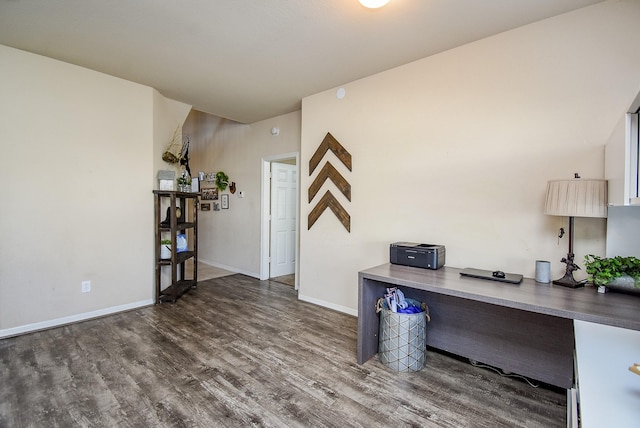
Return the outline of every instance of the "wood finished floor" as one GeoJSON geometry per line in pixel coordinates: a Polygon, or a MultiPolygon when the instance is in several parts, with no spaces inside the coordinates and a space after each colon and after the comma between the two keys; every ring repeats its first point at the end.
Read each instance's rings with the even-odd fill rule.
{"type": "Polygon", "coordinates": [[[286,427],[557,427],[566,426],[565,392],[530,387],[527,383],[483,369],[451,357],[429,350],[426,367],[419,373],[399,374],[390,371],[375,358],[361,366],[356,363],[356,318],[297,300],[294,288],[271,281],[261,281],[238,274],[203,281],[175,304],[163,304],[0,341],[0,427],[241,427],[245,426],[286,427]]]}
{"type": "Polygon", "coordinates": [[[269,279],[272,281],[291,286],[295,286],[295,274],[288,274],[290,275],[285,275],[277,277],[271,278],[269,279]]]}

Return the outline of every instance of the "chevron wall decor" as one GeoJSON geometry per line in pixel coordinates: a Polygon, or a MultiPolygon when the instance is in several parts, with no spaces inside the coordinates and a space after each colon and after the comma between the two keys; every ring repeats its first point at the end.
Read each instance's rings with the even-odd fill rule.
{"type": "Polygon", "coordinates": [[[309,222],[308,229],[310,229],[323,212],[328,208],[330,208],[346,229],[350,232],[350,216],[346,210],[342,206],[329,190],[327,191],[318,203],[312,210],[309,215],[309,222]]]}
{"type": "Polygon", "coordinates": [[[310,203],[326,180],[329,179],[334,183],[348,200],[351,201],[351,186],[346,180],[333,166],[330,162],[327,162],[311,185],[308,192],[309,203],[310,203]]]}
{"type": "Polygon", "coordinates": [[[346,167],[351,171],[352,169],[352,162],[350,153],[328,132],[309,162],[310,174],[311,175],[326,153],[331,150],[346,167]]]}
{"type": "MultiPolygon", "coordinates": [[[[309,187],[308,194],[309,203],[311,203],[323,184],[329,179],[348,200],[351,201],[351,186],[348,182],[328,160],[317,176],[309,187]]],[[[328,132],[309,162],[309,175],[311,176],[313,172],[319,164],[327,152],[331,151],[351,172],[352,170],[352,163],[351,154],[328,132]]],[[[308,216],[308,229],[310,229],[324,211],[329,207],[347,230],[350,232],[350,215],[346,210],[328,189],[324,195],[311,211],[308,216]]]]}

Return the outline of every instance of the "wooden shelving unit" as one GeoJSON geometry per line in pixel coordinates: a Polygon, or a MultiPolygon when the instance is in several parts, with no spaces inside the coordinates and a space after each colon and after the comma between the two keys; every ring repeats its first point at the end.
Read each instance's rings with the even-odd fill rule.
{"type": "Polygon", "coordinates": [[[198,212],[198,201],[199,193],[170,191],[155,190],[155,230],[156,290],[155,303],[168,302],[176,302],[186,291],[197,286],[197,270],[198,226],[197,216],[198,212]],[[161,259],[160,251],[162,239],[171,239],[171,259],[161,259]],[[187,234],[188,251],[177,252],[177,236],[182,233],[187,234]],[[162,267],[169,267],[171,271],[171,283],[163,289],[162,278],[162,267]],[[193,259],[193,272],[187,279],[186,261],[193,259]]]}

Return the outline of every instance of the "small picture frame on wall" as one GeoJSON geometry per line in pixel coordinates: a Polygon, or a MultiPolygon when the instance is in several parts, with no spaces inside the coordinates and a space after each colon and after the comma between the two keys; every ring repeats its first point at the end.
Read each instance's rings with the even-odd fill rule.
{"type": "Polygon", "coordinates": [[[210,211],[211,209],[211,203],[201,203],[200,205],[201,211],[210,211]]]}
{"type": "Polygon", "coordinates": [[[203,188],[202,190],[202,194],[201,199],[204,200],[218,200],[218,189],[216,188],[203,188]]]}
{"type": "Polygon", "coordinates": [[[228,194],[224,194],[222,195],[221,196],[221,208],[224,209],[229,209],[229,196],[228,194]]]}

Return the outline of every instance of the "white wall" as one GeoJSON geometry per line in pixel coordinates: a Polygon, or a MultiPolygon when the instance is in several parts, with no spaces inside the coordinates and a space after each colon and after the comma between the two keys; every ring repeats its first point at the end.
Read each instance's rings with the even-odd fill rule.
{"type": "MultiPolygon", "coordinates": [[[[199,211],[199,259],[208,264],[260,278],[261,185],[261,175],[262,159],[283,154],[299,152],[300,142],[300,112],[295,112],[251,124],[241,124],[193,110],[188,117],[183,128],[183,135],[191,140],[191,173],[224,171],[237,186],[236,194],[231,195],[228,188],[224,193],[230,194],[230,208],[226,210],[203,212],[199,211]],[[276,136],[271,134],[272,127],[279,127],[280,133],[276,136]],[[244,198],[239,197],[240,190],[245,194],[244,198]]],[[[213,184],[203,183],[203,187],[208,186],[213,187],[213,184]]]]}
{"type": "MultiPolygon", "coordinates": [[[[567,228],[567,220],[543,215],[543,200],[547,179],[570,178],[578,171],[583,177],[602,178],[604,174],[604,146],[616,123],[638,91],[640,59],[637,42],[640,38],[640,1],[607,2],[507,32],[379,74],[344,85],[346,98],[337,100],[335,88],[303,99],[300,194],[304,195],[318,171],[309,177],[308,161],[329,130],[353,156],[353,172],[344,169],[331,154],[324,160],[330,160],[352,185],[352,202],[348,202],[337,190],[331,190],[351,215],[351,233],[347,232],[328,209],[307,232],[307,216],[328,185],[320,191],[311,205],[303,197],[301,215],[300,298],[354,314],[357,307],[357,271],[388,261],[388,246],[395,241],[445,244],[447,266],[498,269],[533,276],[535,259],[552,260],[552,276],[561,277],[565,266],[559,262],[568,250],[567,236],[559,241],[556,235],[560,226],[567,228]]],[[[579,265],[587,253],[604,254],[605,219],[576,219],[575,253],[579,265]]]]}
{"type": "Polygon", "coordinates": [[[627,116],[625,111],[620,118],[607,142],[605,150],[605,177],[608,181],[608,200],[610,204],[617,205],[628,205],[629,201],[629,185],[628,181],[629,173],[629,164],[628,160],[629,152],[627,142],[627,116]]]}
{"type": "Polygon", "coordinates": [[[630,134],[631,119],[626,113],[635,113],[640,107],[640,92],[635,98],[632,104],[624,111],[614,129],[607,142],[605,152],[605,178],[609,181],[608,192],[609,204],[614,205],[628,205],[632,203],[631,196],[632,191],[631,180],[634,169],[631,161],[632,155],[631,148],[633,140],[630,134]]]}
{"type": "Polygon", "coordinates": [[[38,329],[152,303],[154,286],[153,197],[156,146],[168,141],[157,122],[176,120],[168,111],[181,110],[180,106],[169,100],[164,101],[153,89],[79,67],[0,45],[0,123],[3,166],[0,170],[2,212],[0,222],[0,337],[38,329]],[[81,283],[90,279],[92,287],[91,293],[81,293],[81,283]],[[155,107],[163,104],[167,110],[154,112],[155,107]]]}
{"type": "MultiPolygon", "coordinates": [[[[535,259],[551,259],[555,276],[562,275],[559,260],[567,250],[566,237],[558,243],[556,230],[567,221],[541,214],[546,180],[581,173],[584,178],[604,176],[604,144],[638,90],[640,3],[631,0],[607,2],[508,32],[346,85],[347,97],[337,101],[334,89],[303,99],[303,111],[248,125],[201,117],[184,128],[192,141],[192,171],[226,171],[247,197],[231,196],[231,210],[201,214],[201,258],[206,262],[259,277],[260,261],[260,159],[301,150],[301,224],[300,297],[354,314],[357,306],[357,271],[388,261],[388,243],[403,240],[446,244],[448,266],[496,268],[532,276],[535,259]],[[308,232],[306,218],[313,205],[305,199],[311,177],[307,162],[328,130],[353,154],[353,173],[338,167],[352,185],[352,203],[333,191],[353,216],[349,234],[328,210],[308,232]],[[272,126],[280,127],[279,137],[269,134],[272,126]]],[[[156,170],[167,167],[158,159],[188,107],[164,98],[153,89],[53,60],[0,46],[0,125],[5,166],[1,169],[3,212],[0,221],[0,336],[148,303],[153,295],[153,210],[151,190],[156,187],[156,170]],[[92,280],[93,292],[80,294],[81,280],[92,280]]],[[[585,253],[604,253],[605,220],[576,219],[576,260],[581,261],[585,253]]]]}

